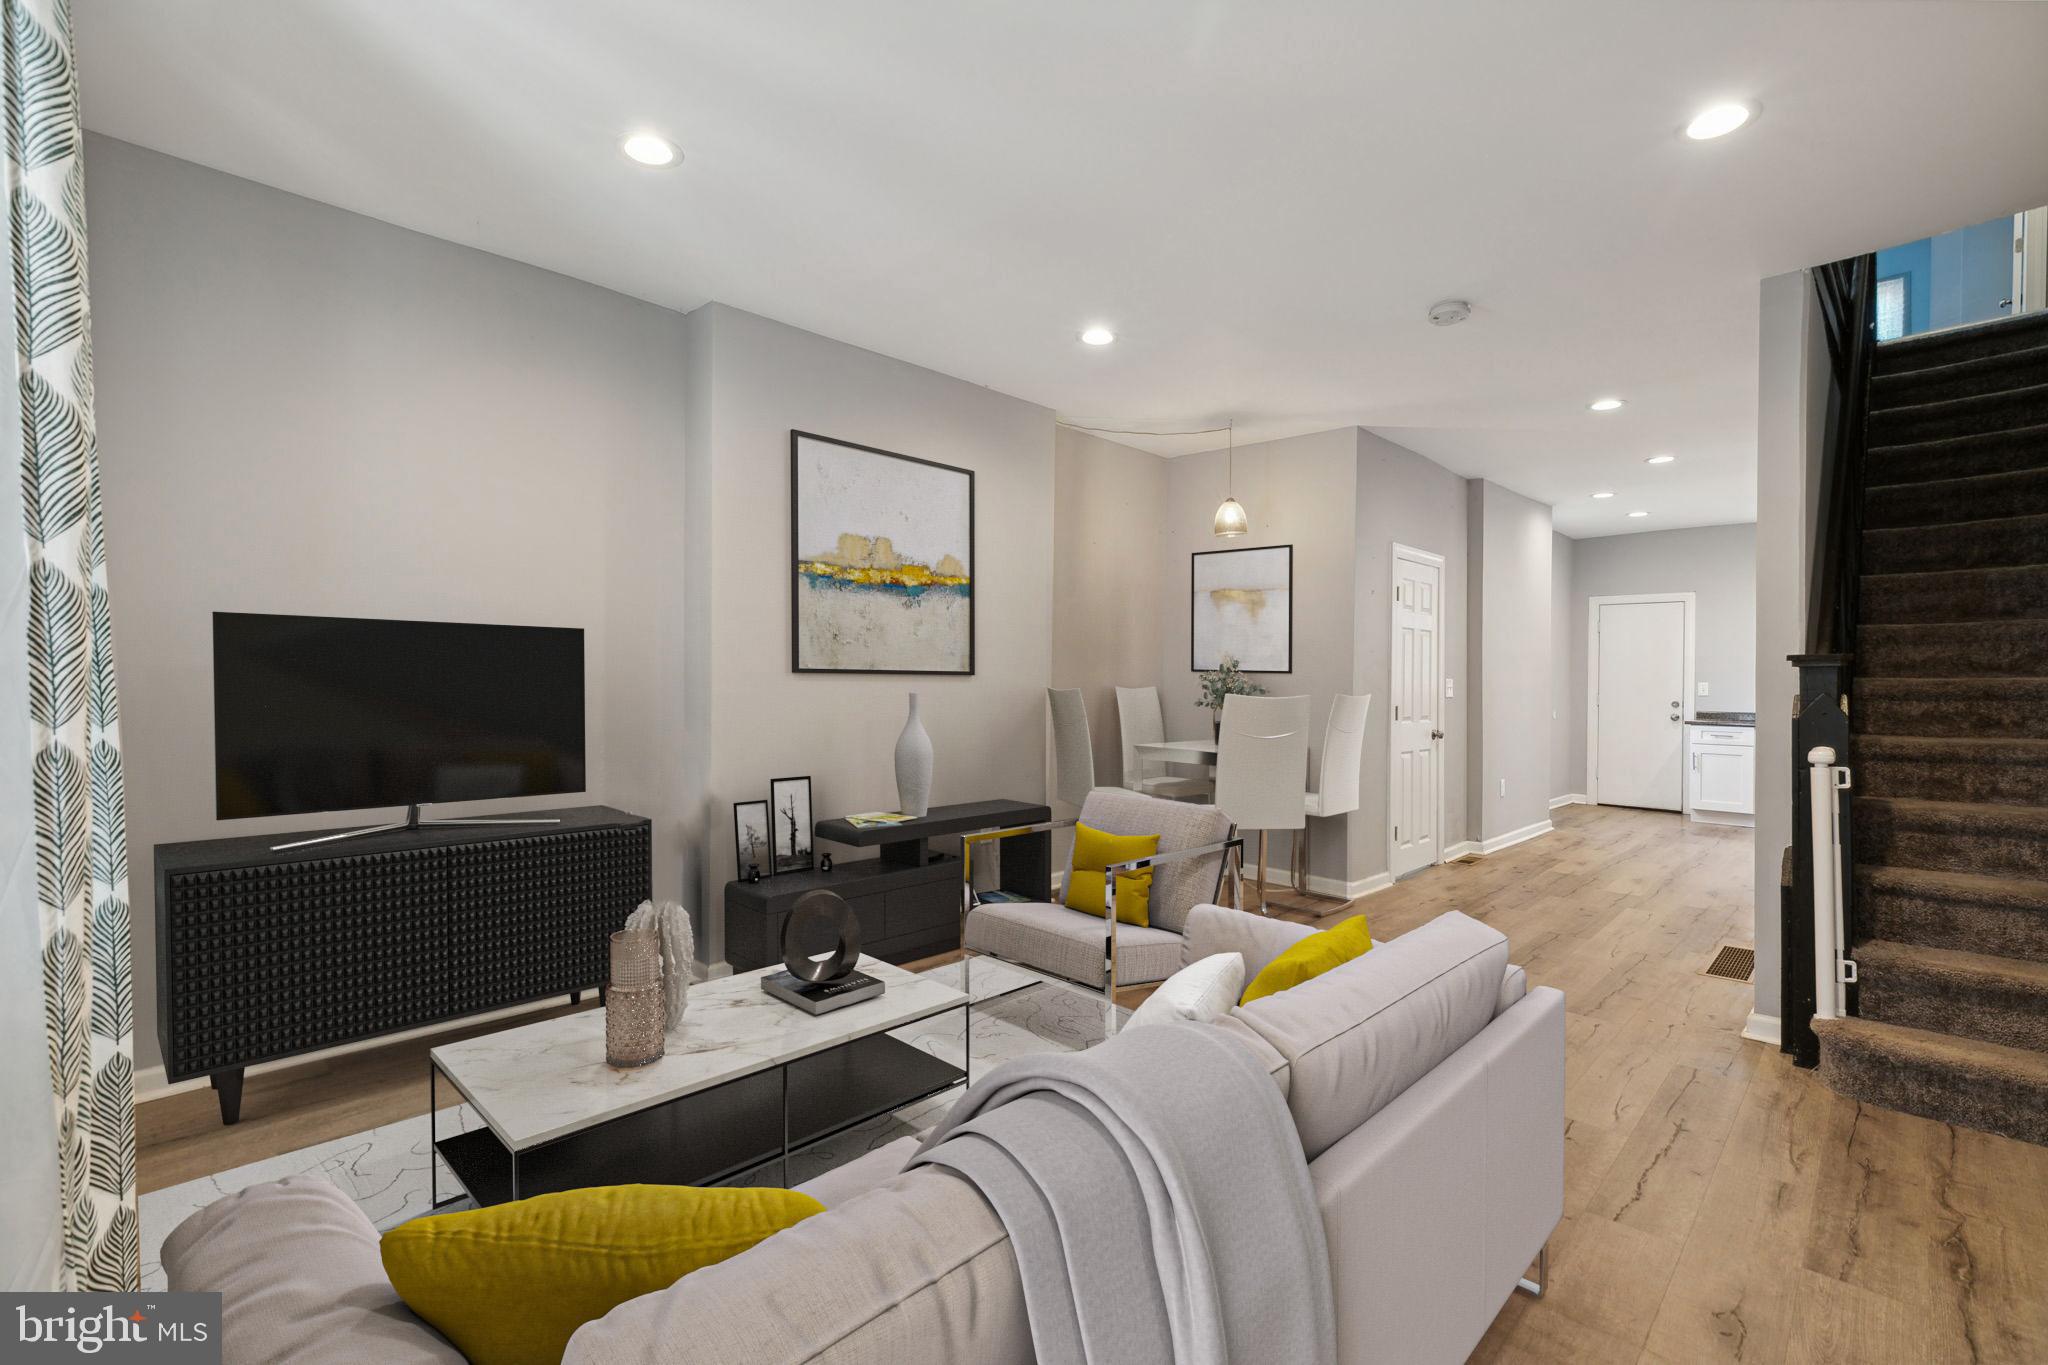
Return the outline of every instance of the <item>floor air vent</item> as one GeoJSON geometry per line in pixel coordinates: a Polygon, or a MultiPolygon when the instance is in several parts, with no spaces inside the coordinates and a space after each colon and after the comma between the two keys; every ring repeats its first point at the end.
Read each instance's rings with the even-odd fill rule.
{"type": "Polygon", "coordinates": [[[1748,946],[1724,945],[1700,974],[1743,982],[1750,981],[1754,970],[1755,949],[1748,946]]]}

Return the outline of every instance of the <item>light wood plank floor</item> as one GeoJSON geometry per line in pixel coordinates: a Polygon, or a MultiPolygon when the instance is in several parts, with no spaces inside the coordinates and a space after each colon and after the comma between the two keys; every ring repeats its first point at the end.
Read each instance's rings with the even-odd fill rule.
{"type": "MultiPolygon", "coordinates": [[[[1533,981],[1567,992],[1566,1214],[1550,1245],[1550,1289],[1542,1301],[1513,1295],[1472,1359],[1483,1362],[1854,1363],[2048,1361],[2048,1150],[1864,1106],[1837,1096],[1768,1047],[1740,1040],[1750,988],[1698,974],[1721,943],[1751,941],[1751,835],[1746,829],[1688,824],[1669,814],[1571,806],[1555,812],[1557,832],[1483,860],[1437,868],[1347,907],[1300,901],[1275,889],[1275,908],[1287,917],[1325,925],[1362,912],[1385,939],[1454,908],[1500,928],[1533,981]]],[[[425,1111],[425,1040],[250,1079],[240,1126],[220,1129],[210,1092],[170,1097],[141,1106],[141,1187],[149,1190],[425,1111]]]]}

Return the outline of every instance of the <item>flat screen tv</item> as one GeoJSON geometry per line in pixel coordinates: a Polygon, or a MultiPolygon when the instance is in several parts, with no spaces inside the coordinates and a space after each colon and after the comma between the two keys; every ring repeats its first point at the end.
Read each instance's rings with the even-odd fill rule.
{"type": "Polygon", "coordinates": [[[224,819],[570,793],[585,790],[584,633],[581,629],[215,612],[213,638],[217,817],[224,819]]]}

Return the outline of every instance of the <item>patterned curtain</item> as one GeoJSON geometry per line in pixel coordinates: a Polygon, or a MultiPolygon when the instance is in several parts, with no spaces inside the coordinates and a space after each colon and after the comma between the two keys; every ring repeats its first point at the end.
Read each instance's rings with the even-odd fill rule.
{"type": "Polygon", "coordinates": [[[28,579],[28,759],[31,763],[45,1014],[64,1230],[62,1289],[118,1292],[139,1287],[132,1048],[133,1010],[124,799],[93,407],[81,129],[68,0],[0,0],[5,9],[4,84],[10,263],[16,332],[21,486],[28,579]]]}

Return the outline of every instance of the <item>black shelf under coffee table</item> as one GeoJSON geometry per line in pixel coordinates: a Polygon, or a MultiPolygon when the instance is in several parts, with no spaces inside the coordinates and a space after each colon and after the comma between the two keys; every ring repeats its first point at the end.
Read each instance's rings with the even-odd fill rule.
{"type": "MultiPolygon", "coordinates": [[[[463,1188],[479,1207],[567,1189],[628,1183],[712,1185],[779,1159],[785,1185],[789,1154],[873,1118],[969,1082],[971,1071],[877,1030],[669,1099],[596,1119],[563,1135],[513,1149],[493,1130],[485,1107],[430,1053],[430,1139],[463,1188]],[[444,1080],[486,1121],[471,1131],[443,1136],[438,1132],[438,1089],[444,1080]]],[[[901,1027],[959,1010],[964,1040],[971,1025],[971,1002],[955,991],[958,998],[886,1027],[901,1027]]],[[[692,1004],[706,988],[749,989],[767,1001],[751,974],[692,988],[692,1004]]],[[[529,1026],[535,1031],[602,1016],[593,1011],[529,1026]]],[[[429,1175],[433,1208],[461,1202],[440,1197],[437,1169],[429,1175]]],[[[862,969],[913,979],[909,974],[863,958],[862,969]]],[[[842,1011],[850,1019],[865,1006],[889,1000],[885,995],[842,1011]]]]}

